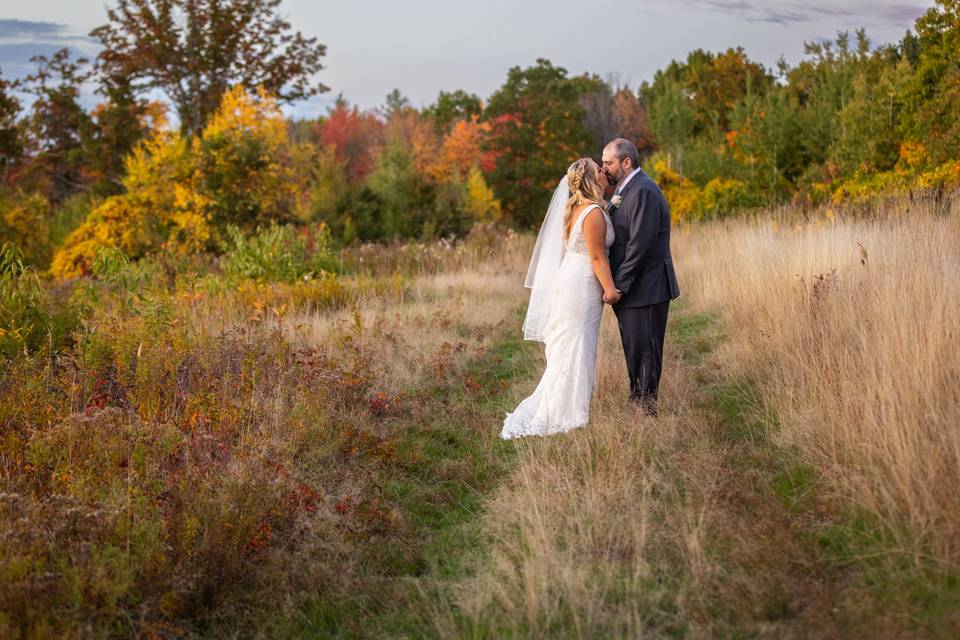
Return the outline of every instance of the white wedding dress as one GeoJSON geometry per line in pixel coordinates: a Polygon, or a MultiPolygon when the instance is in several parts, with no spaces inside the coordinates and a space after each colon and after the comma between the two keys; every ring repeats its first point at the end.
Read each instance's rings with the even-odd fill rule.
{"type": "Polygon", "coordinates": [[[534,435],[548,435],[563,432],[586,425],[589,419],[589,407],[595,381],[595,365],[600,323],[603,311],[603,290],[593,271],[583,235],[583,220],[593,208],[600,208],[606,224],[605,246],[608,250],[614,240],[614,231],[609,216],[597,205],[591,205],[580,213],[571,230],[551,295],[551,310],[544,334],[546,369],[535,391],[520,403],[513,413],[507,414],[500,437],[506,439],[534,435]]]}

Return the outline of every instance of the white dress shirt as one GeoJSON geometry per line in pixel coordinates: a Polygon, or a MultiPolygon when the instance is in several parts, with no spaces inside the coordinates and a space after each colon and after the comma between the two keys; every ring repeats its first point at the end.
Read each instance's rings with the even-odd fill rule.
{"type": "Polygon", "coordinates": [[[625,178],[620,184],[617,188],[615,194],[618,195],[621,193],[633,176],[638,173],[642,168],[638,167],[625,178]]]}

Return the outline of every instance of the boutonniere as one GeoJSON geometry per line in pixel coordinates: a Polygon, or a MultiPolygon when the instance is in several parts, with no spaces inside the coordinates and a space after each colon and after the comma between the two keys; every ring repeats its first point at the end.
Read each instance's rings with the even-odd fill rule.
{"type": "Polygon", "coordinates": [[[610,203],[613,209],[618,208],[621,204],[623,200],[622,196],[618,195],[614,195],[611,199],[610,203]]]}

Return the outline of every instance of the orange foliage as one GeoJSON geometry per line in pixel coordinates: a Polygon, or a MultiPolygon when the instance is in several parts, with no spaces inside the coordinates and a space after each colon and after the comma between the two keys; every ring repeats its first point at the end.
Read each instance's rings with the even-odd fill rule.
{"type": "Polygon", "coordinates": [[[413,169],[420,173],[426,172],[429,166],[434,160],[437,149],[440,143],[433,123],[411,108],[395,113],[386,124],[385,128],[387,140],[400,140],[406,148],[410,150],[413,161],[413,169]]]}
{"type": "Polygon", "coordinates": [[[471,168],[475,166],[486,174],[494,169],[495,157],[491,152],[482,150],[481,142],[490,129],[489,123],[481,123],[475,118],[457,121],[443,141],[439,152],[427,168],[428,175],[440,182],[453,178],[462,180],[466,178],[471,168]]]}

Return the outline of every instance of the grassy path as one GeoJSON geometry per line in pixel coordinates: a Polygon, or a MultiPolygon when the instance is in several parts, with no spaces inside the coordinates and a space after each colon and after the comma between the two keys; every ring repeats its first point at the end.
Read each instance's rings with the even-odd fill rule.
{"type": "Polygon", "coordinates": [[[693,405],[680,410],[700,414],[698,427],[702,460],[707,461],[715,474],[712,486],[701,486],[699,500],[711,506],[710,526],[704,536],[705,552],[710,568],[704,577],[700,604],[694,609],[696,626],[712,635],[731,637],[844,637],[865,632],[863,593],[849,587],[856,576],[816,549],[817,531],[829,522],[830,508],[820,499],[813,472],[775,444],[769,430],[776,428],[776,416],[767,412],[753,380],[726,378],[722,365],[712,358],[715,349],[723,340],[716,316],[680,312],[673,323],[671,334],[681,362],[676,371],[695,380],[699,390],[692,396],[693,405]]]}
{"type": "Polygon", "coordinates": [[[721,326],[716,316],[680,312],[673,323],[671,334],[680,359],[679,372],[696,380],[699,388],[693,399],[707,418],[701,430],[703,445],[717,465],[717,481],[706,497],[713,504],[713,527],[708,536],[707,555],[712,557],[713,573],[704,585],[707,598],[715,604],[700,613],[710,636],[738,637],[857,638],[954,638],[958,628],[956,587],[943,583],[943,574],[920,576],[894,569],[884,559],[892,545],[879,537],[877,524],[833,500],[829,488],[813,468],[800,461],[800,455],[777,444],[778,419],[758,392],[758,382],[747,377],[732,377],[724,371],[721,326]]]}
{"type": "Polygon", "coordinates": [[[540,371],[540,350],[505,333],[471,368],[466,387],[436,389],[429,417],[404,442],[421,453],[384,487],[385,497],[417,525],[399,547],[381,549],[345,599],[317,603],[276,635],[295,637],[376,638],[624,637],[833,638],[937,636],[936,630],[893,610],[884,610],[876,585],[868,585],[860,566],[845,555],[851,532],[828,501],[813,471],[775,443],[770,432],[777,427],[750,379],[730,378],[723,366],[723,335],[717,316],[689,312],[680,307],[672,312],[661,417],[653,421],[622,405],[622,368],[614,326],[607,317],[599,363],[597,401],[591,426],[559,437],[504,443],[495,438],[501,415],[534,386],[540,371]]]}
{"type": "MultiPolygon", "coordinates": [[[[798,464],[769,437],[776,418],[767,414],[750,381],[727,378],[718,349],[724,341],[716,316],[690,313],[679,307],[672,315],[662,417],[652,421],[623,406],[622,367],[613,324],[607,318],[599,364],[597,399],[590,427],[557,438],[519,442],[511,476],[488,502],[482,526],[486,548],[460,565],[464,570],[429,575],[422,585],[430,614],[410,637],[790,637],[889,637],[898,635],[875,603],[854,569],[840,560],[830,545],[831,513],[810,470],[798,464]]],[[[532,369],[529,381],[519,383],[518,397],[534,384],[539,369],[532,369]]]]}

